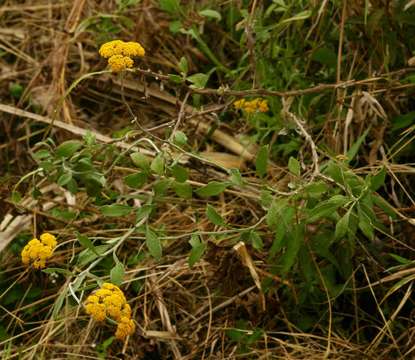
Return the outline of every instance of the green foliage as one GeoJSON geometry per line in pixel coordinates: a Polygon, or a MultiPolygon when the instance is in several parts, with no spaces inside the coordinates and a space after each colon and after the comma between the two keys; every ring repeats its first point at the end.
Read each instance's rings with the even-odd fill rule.
{"type": "Polygon", "coordinates": [[[147,226],[146,229],[146,245],[149,252],[156,260],[160,260],[162,255],[162,248],[160,240],[157,234],[147,226]]]}
{"type": "MultiPolygon", "coordinates": [[[[214,324],[214,329],[222,329],[239,354],[255,357],[272,331],[297,329],[320,334],[334,333],[351,341],[365,337],[374,345],[372,332],[387,322],[389,334],[378,342],[385,346],[396,338],[399,327],[408,328],[409,310],[390,296],[414,281],[412,273],[391,285],[378,279],[388,272],[407,270],[413,263],[404,226],[413,223],[411,177],[415,112],[410,98],[415,78],[407,62],[415,45],[414,10],[403,1],[391,2],[387,7],[366,1],[364,8],[348,7],[344,18],[341,2],[259,1],[252,8],[250,1],[210,2],[188,2],[176,0],[157,0],[147,10],[158,20],[157,39],[147,50],[164,52],[150,55],[139,72],[151,85],[143,91],[158,106],[138,120],[122,124],[126,117],[121,111],[109,144],[89,132],[83,138],[58,142],[62,138],[46,131],[43,139],[34,133],[23,139],[30,145],[35,167],[15,183],[8,194],[17,214],[27,210],[29,200],[37,200],[33,227],[56,229],[64,239],[54,264],[29,278],[35,285],[27,292],[20,283],[0,277],[1,315],[21,317],[21,328],[45,320],[29,318],[41,308],[25,309],[25,304],[51,296],[38,286],[53,279],[61,289],[47,306],[53,321],[75,306],[80,297],[105,279],[121,286],[125,280],[139,299],[147,288],[147,274],[131,277],[132,269],[168,269],[174,261],[187,260],[195,284],[202,270],[205,277],[215,265],[215,279],[226,284],[211,291],[214,307],[252,284],[252,268],[234,272],[234,263],[241,263],[233,254],[233,245],[243,240],[266,297],[267,312],[258,312],[251,293],[246,301],[247,309],[234,308],[228,314],[237,313],[240,321],[230,317],[226,326],[214,324]],[[270,109],[264,112],[238,111],[231,103],[242,97],[247,99],[264,98],[270,109]],[[231,153],[242,160],[238,170],[213,160],[203,161],[204,152],[231,153]],[[45,185],[51,184],[64,193],[57,198],[45,192],[45,185]],[[368,293],[366,283],[374,278],[375,284],[368,293]],[[371,296],[382,301],[373,306],[371,296]],[[149,81],[152,72],[161,74],[149,81]],[[286,91],[294,91],[288,96],[279,96],[286,91]],[[173,123],[180,111],[180,123],[173,123]],[[337,83],[352,78],[346,85],[337,83]],[[204,257],[203,267],[196,265],[204,257]],[[403,312],[396,318],[395,309],[403,312]],[[50,210],[48,196],[54,205],[50,210]]],[[[85,54],[106,40],[139,34],[135,15],[144,3],[139,0],[117,0],[113,5],[114,14],[98,14],[79,22],[75,36],[85,54]]],[[[106,81],[105,75],[115,79],[108,88],[119,86],[122,92],[112,92],[95,110],[107,114],[109,105],[129,103],[128,112],[147,111],[154,104],[135,95],[133,86],[141,77],[133,70],[117,75],[100,73],[99,83],[106,81]]],[[[98,85],[92,81],[83,88],[70,88],[72,105],[81,107],[79,114],[87,113],[90,100],[96,101],[98,85]]],[[[98,358],[113,356],[112,348],[117,342],[103,330],[96,348],[98,358]]],[[[10,100],[32,107],[22,97],[28,84],[15,81],[5,90],[10,100]]],[[[10,253],[18,256],[30,235],[10,245],[10,253]]],[[[0,326],[0,339],[13,336],[14,326],[0,326]]],[[[73,73],[80,71],[72,60],[73,73]]],[[[245,306],[245,298],[234,302],[245,306]]],[[[95,60],[86,68],[100,65],[95,60]]],[[[176,304],[185,307],[187,300],[176,304]]]]}
{"type": "Polygon", "coordinates": [[[221,215],[216,211],[214,207],[208,204],[206,210],[206,215],[209,220],[214,224],[218,226],[224,226],[225,224],[225,222],[221,215]]]}
{"type": "Polygon", "coordinates": [[[206,185],[200,188],[195,191],[197,195],[198,195],[205,198],[207,197],[216,196],[224,192],[225,190],[228,186],[226,183],[215,181],[211,181],[213,182],[210,182],[206,185]]]}
{"type": "Polygon", "coordinates": [[[266,175],[267,171],[268,156],[268,152],[269,150],[267,145],[263,145],[260,149],[257,155],[256,160],[255,167],[256,165],[256,172],[258,176],[263,177],[266,175]]]}
{"type": "Polygon", "coordinates": [[[192,247],[191,253],[190,253],[188,261],[190,267],[191,267],[200,260],[204,253],[207,247],[205,243],[201,241],[198,235],[192,234],[191,238],[189,242],[192,247]]]}

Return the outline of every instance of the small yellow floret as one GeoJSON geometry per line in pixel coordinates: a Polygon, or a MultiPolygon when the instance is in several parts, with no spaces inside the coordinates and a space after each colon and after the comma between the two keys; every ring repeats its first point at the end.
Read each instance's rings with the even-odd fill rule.
{"type": "Polygon", "coordinates": [[[234,102],[234,107],[237,109],[243,110],[248,113],[261,112],[267,112],[269,109],[267,100],[259,98],[248,101],[244,99],[239,100],[234,102]]]}
{"type": "Polygon", "coordinates": [[[100,301],[102,302],[104,298],[111,295],[113,293],[110,290],[101,288],[102,289],[97,290],[95,293],[96,296],[99,297],[100,301]]]}
{"type": "Polygon", "coordinates": [[[237,109],[241,109],[243,108],[246,101],[244,100],[246,99],[240,99],[242,100],[238,100],[234,102],[234,107],[237,109]]]}
{"type": "Polygon", "coordinates": [[[119,322],[117,326],[117,329],[115,334],[116,338],[122,340],[126,338],[129,335],[133,334],[135,330],[135,326],[134,321],[127,317],[122,317],[119,322]]]}
{"type": "Polygon", "coordinates": [[[95,320],[97,321],[101,321],[105,320],[106,316],[106,310],[105,305],[97,303],[86,303],[85,308],[86,312],[95,320]]]}
{"type": "Polygon", "coordinates": [[[143,47],[137,42],[127,42],[123,44],[122,55],[130,57],[144,57],[145,53],[145,51],[143,47]]]}
{"type": "Polygon", "coordinates": [[[56,247],[57,243],[56,238],[55,236],[49,233],[43,233],[40,237],[40,241],[44,244],[51,247],[52,248],[56,247]]]}
{"type": "Polygon", "coordinates": [[[22,262],[25,266],[32,265],[36,269],[43,269],[46,265],[46,261],[53,255],[53,250],[57,243],[55,237],[50,234],[46,233],[41,235],[41,241],[35,238],[28,242],[21,252],[22,262]]]}
{"type": "Polygon", "coordinates": [[[116,40],[105,43],[100,47],[99,52],[100,55],[105,58],[108,58],[114,55],[121,55],[125,43],[123,41],[119,40],[116,40]]]}
{"type": "Polygon", "coordinates": [[[127,68],[132,68],[134,61],[130,58],[126,56],[120,55],[113,55],[108,59],[108,63],[111,69],[111,71],[115,72],[119,72],[124,70],[127,68]]]}
{"type": "Polygon", "coordinates": [[[126,317],[130,318],[131,316],[131,308],[129,304],[127,303],[125,304],[124,305],[124,306],[121,311],[121,317],[126,317]]]}

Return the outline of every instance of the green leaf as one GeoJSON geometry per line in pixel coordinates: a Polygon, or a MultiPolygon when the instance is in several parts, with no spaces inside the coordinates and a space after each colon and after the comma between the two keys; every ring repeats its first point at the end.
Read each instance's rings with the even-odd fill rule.
{"type": "Polygon", "coordinates": [[[95,252],[90,249],[85,249],[80,252],[78,256],[77,265],[80,267],[84,266],[88,264],[106,252],[110,247],[110,245],[105,244],[107,245],[99,245],[95,247],[95,252]]]}
{"type": "Polygon", "coordinates": [[[185,133],[181,131],[177,131],[174,133],[174,137],[173,140],[174,144],[178,145],[179,146],[184,146],[188,141],[188,139],[185,133]]]}
{"type": "Polygon", "coordinates": [[[210,182],[206,185],[200,188],[195,191],[198,196],[205,197],[216,196],[220,194],[227,188],[228,184],[221,182],[214,181],[210,182]]]}
{"type": "Polygon", "coordinates": [[[309,210],[310,216],[306,219],[307,223],[312,223],[320,219],[320,218],[329,217],[334,214],[337,209],[350,201],[348,197],[341,195],[335,195],[328,200],[322,202],[312,209],[309,210]]]}
{"type": "Polygon", "coordinates": [[[304,228],[303,224],[297,224],[295,227],[293,232],[289,234],[288,242],[286,242],[287,248],[285,252],[282,256],[280,260],[282,265],[281,272],[284,274],[286,274],[294,264],[301,246],[304,242],[304,228]]]}
{"type": "Polygon", "coordinates": [[[254,249],[258,250],[262,250],[264,245],[261,237],[258,233],[257,231],[253,230],[251,231],[250,232],[250,240],[252,245],[254,249]]]}
{"type": "Polygon", "coordinates": [[[201,242],[199,236],[195,234],[194,233],[189,241],[189,242],[192,247],[192,248],[188,261],[190,267],[192,267],[195,263],[199,261],[203,255],[207,247],[206,243],[201,242]]]}
{"type": "Polygon", "coordinates": [[[65,209],[61,209],[55,208],[50,211],[52,215],[56,217],[64,220],[69,221],[76,219],[77,215],[77,213],[76,212],[65,209]]]}
{"type": "Polygon", "coordinates": [[[192,186],[188,183],[182,183],[176,182],[173,184],[173,188],[175,192],[177,195],[178,196],[184,199],[188,199],[192,198],[192,186]]]}
{"type": "Polygon", "coordinates": [[[257,155],[255,164],[256,168],[256,174],[261,177],[263,177],[267,174],[268,154],[268,145],[263,145],[258,152],[257,155]]]}
{"type": "Polygon", "coordinates": [[[10,95],[15,98],[18,99],[20,98],[24,90],[23,86],[21,84],[17,83],[10,83],[9,86],[10,95]]]}
{"type": "Polygon", "coordinates": [[[162,256],[162,248],[160,240],[155,232],[151,230],[149,226],[147,224],[146,229],[146,245],[152,257],[153,257],[157,260],[160,260],[162,256]]]}
{"type": "Polygon", "coordinates": [[[413,263],[413,261],[398,255],[397,254],[389,253],[388,255],[392,257],[392,258],[398,262],[403,265],[408,265],[412,263],[413,263]]]}
{"type": "Polygon", "coordinates": [[[81,234],[78,232],[74,233],[76,234],[78,242],[85,248],[89,249],[96,254],[99,255],[94,245],[90,239],[85,235],[81,234]]]}
{"type": "Polygon", "coordinates": [[[72,178],[68,183],[66,186],[66,187],[72,194],[76,194],[78,191],[78,185],[76,181],[72,178]]]}
{"type": "Polygon", "coordinates": [[[70,140],[65,142],[64,142],[56,148],[55,152],[56,156],[60,157],[67,158],[71,157],[75,152],[81,148],[83,144],[79,141],[75,140],[70,140]]]}
{"type": "Polygon", "coordinates": [[[379,172],[370,179],[370,189],[374,191],[377,191],[380,187],[384,185],[386,176],[386,169],[384,166],[379,172]]]}
{"type": "Polygon", "coordinates": [[[122,284],[125,272],[123,264],[121,262],[117,261],[115,266],[111,269],[110,273],[110,277],[111,281],[114,285],[120,286],[122,284]]]}
{"type": "Polygon", "coordinates": [[[92,132],[88,130],[83,137],[84,142],[85,140],[86,145],[91,146],[95,144],[96,144],[96,136],[92,132]]]}
{"type": "Polygon", "coordinates": [[[370,128],[369,126],[366,130],[357,140],[350,148],[347,153],[347,163],[350,163],[354,158],[358,152],[359,149],[361,145],[364,141],[370,130],[370,128]]]}
{"type": "Polygon", "coordinates": [[[159,153],[154,159],[151,164],[151,170],[158,175],[161,176],[164,174],[165,164],[165,162],[164,157],[162,153],[159,153]]]}
{"type": "Polygon", "coordinates": [[[337,222],[335,230],[335,237],[336,239],[340,239],[344,237],[346,235],[349,228],[349,221],[351,210],[350,208],[343,217],[337,222]]]}
{"type": "Polygon", "coordinates": [[[300,21],[308,19],[311,15],[312,14],[311,10],[306,10],[304,11],[303,11],[290,18],[288,18],[280,22],[280,24],[282,24],[296,21],[300,21]]]}
{"type": "Polygon", "coordinates": [[[331,49],[327,47],[322,47],[313,52],[311,59],[320,63],[321,64],[326,66],[330,68],[335,68],[337,65],[337,54],[331,49]]]}
{"type": "Polygon", "coordinates": [[[171,170],[173,175],[177,182],[182,182],[182,183],[187,181],[188,179],[188,173],[187,169],[177,164],[171,168],[171,170]]]}
{"type": "Polygon", "coordinates": [[[222,19],[221,14],[217,11],[209,9],[205,9],[198,12],[199,14],[200,15],[204,17],[211,18],[215,19],[219,21],[222,19]]]}
{"type": "Polygon", "coordinates": [[[11,201],[15,203],[19,203],[20,202],[22,198],[21,194],[17,191],[12,191],[11,196],[11,201]]]}
{"type": "Polygon", "coordinates": [[[66,288],[62,291],[61,291],[54,303],[52,309],[52,319],[57,319],[59,313],[67,296],[68,289],[66,288]]]}
{"type": "Polygon", "coordinates": [[[206,210],[206,214],[209,220],[214,224],[218,226],[224,226],[225,224],[225,222],[221,215],[216,211],[214,207],[209,204],[208,203],[206,210]]]}
{"type": "Polygon", "coordinates": [[[146,183],[148,179],[148,177],[146,173],[142,172],[140,173],[132,174],[125,177],[124,179],[124,183],[130,187],[136,189],[142,188],[146,183]]]}
{"type": "Polygon", "coordinates": [[[178,0],[159,0],[159,5],[160,9],[169,13],[172,15],[178,15],[178,13],[180,9],[180,1],[178,0]]]}
{"type": "Polygon", "coordinates": [[[320,198],[323,194],[329,190],[329,186],[325,183],[321,181],[319,182],[312,183],[304,187],[304,191],[306,195],[312,198],[320,198]]]}
{"type": "Polygon", "coordinates": [[[185,75],[187,74],[189,69],[188,64],[186,57],[182,56],[180,60],[178,66],[179,64],[179,68],[183,75],[185,75]]]}
{"type": "Polygon", "coordinates": [[[368,239],[372,240],[374,236],[374,228],[371,222],[369,217],[366,214],[366,213],[359,208],[358,213],[359,217],[359,221],[358,226],[359,228],[362,232],[368,239]]]}
{"type": "Polygon", "coordinates": [[[154,208],[155,208],[154,205],[148,204],[147,204],[138,208],[136,214],[136,223],[137,223],[141,220],[146,217],[149,217],[154,208]]]}
{"type": "Polygon", "coordinates": [[[393,117],[391,121],[392,123],[392,131],[396,131],[410,126],[414,124],[415,120],[415,111],[411,111],[411,112],[393,117]]]}
{"type": "Polygon", "coordinates": [[[183,27],[183,25],[181,21],[179,20],[174,20],[176,21],[171,21],[169,24],[169,30],[174,34],[178,33],[183,27]]]}
{"type": "Polygon", "coordinates": [[[285,212],[288,205],[288,201],[285,199],[275,199],[271,204],[271,205],[266,216],[266,220],[268,225],[271,230],[275,230],[278,225],[281,221],[282,214],[285,212]]]}
{"type": "Polygon", "coordinates": [[[209,74],[197,73],[187,77],[187,80],[193,84],[194,85],[190,85],[190,88],[203,89],[206,85],[209,79],[209,74]]]}
{"type": "Polygon", "coordinates": [[[233,185],[238,186],[242,186],[244,185],[244,181],[240,172],[238,169],[230,169],[230,181],[233,185]]]}
{"type": "Polygon", "coordinates": [[[396,211],[393,206],[390,205],[385,199],[378,195],[377,194],[373,194],[372,196],[372,200],[374,204],[378,206],[389,216],[393,219],[397,219],[397,215],[396,211]]]}
{"type": "Polygon", "coordinates": [[[153,188],[154,193],[156,197],[160,197],[164,196],[166,192],[170,187],[173,181],[172,179],[162,179],[154,183],[153,188]]]}
{"type": "Polygon", "coordinates": [[[69,183],[72,179],[72,173],[69,171],[63,174],[58,178],[57,183],[60,186],[64,186],[69,183]]]}
{"type": "Polygon", "coordinates": [[[181,76],[174,74],[168,74],[169,78],[169,81],[173,82],[177,84],[180,84],[184,82],[184,78],[181,76]]]}
{"type": "Polygon", "coordinates": [[[147,172],[150,170],[150,159],[145,155],[139,152],[135,152],[130,155],[130,157],[135,166],[136,166],[147,172]]]}
{"type": "Polygon", "coordinates": [[[114,217],[118,217],[125,216],[131,213],[132,209],[133,208],[127,205],[117,204],[113,204],[111,205],[105,205],[100,207],[101,213],[105,216],[114,217]]]}
{"type": "Polygon", "coordinates": [[[37,161],[39,161],[43,159],[50,158],[51,156],[51,152],[45,149],[41,149],[33,154],[33,158],[37,161]]]}
{"type": "Polygon", "coordinates": [[[289,171],[293,174],[297,176],[300,176],[301,171],[301,167],[299,162],[298,161],[298,160],[293,157],[290,157],[289,160],[288,165],[289,171]]]}

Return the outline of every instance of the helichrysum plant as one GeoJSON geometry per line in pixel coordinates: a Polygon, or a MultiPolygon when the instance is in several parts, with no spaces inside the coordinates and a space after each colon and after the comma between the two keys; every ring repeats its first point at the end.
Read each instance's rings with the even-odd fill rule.
{"type": "Polygon", "coordinates": [[[100,47],[99,54],[103,57],[108,59],[108,63],[110,68],[113,72],[120,72],[128,68],[132,68],[134,64],[133,57],[142,57],[145,55],[145,51],[143,47],[137,42],[125,42],[121,40],[114,40],[109,42],[105,43],[100,47]]]}
{"type": "Polygon", "coordinates": [[[88,296],[85,303],[85,310],[94,320],[102,322],[108,317],[117,322],[117,327],[115,335],[117,339],[123,340],[124,339],[135,331],[135,326],[134,322],[131,318],[131,309],[126,300],[124,293],[116,285],[109,283],[104,283],[100,289],[88,296]]]}
{"type": "Polygon", "coordinates": [[[257,98],[252,100],[248,100],[242,99],[234,102],[234,107],[239,110],[243,110],[248,113],[263,112],[267,112],[269,109],[267,100],[259,98],[257,98]]]}
{"type": "Polygon", "coordinates": [[[31,265],[36,269],[41,269],[46,266],[46,262],[52,255],[57,243],[55,236],[49,233],[44,233],[40,236],[40,240],[35,238],[30,241],[26,245],[23,249],[21,255],[22,259],[22,263],[27,266],[31,265]]]}

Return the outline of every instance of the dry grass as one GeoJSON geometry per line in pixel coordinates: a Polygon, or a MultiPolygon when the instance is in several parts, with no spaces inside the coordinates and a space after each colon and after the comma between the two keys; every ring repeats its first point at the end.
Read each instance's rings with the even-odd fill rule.
{"type": "MultiPolygon", "coordinates": [[[[239,246],[240,234],[236,229],[256,227],[268,249],[274,238],[264,220],[266,212],[260,203],[262,184],[253,171],[257,148],[242,141],[253,128],[241,120],[220,122],[217,117],[229,110],[233,96],[257,95],[283,98],[282,115],[289,127],[299,129],[298,136],[303,142],[300,152],[306,182],[318,179],[331,183],[318,169],[328,147],[334,156],[344,154],[372,123],[371,141],[364,150],[365,165],[354,169],[356,174],[366,174],[384,166],[392,180],[385,198],[393,204],[399,220],[395,224],[380,210],[379,215],[392,232],[382,234],[383,254],[408,252],[409,260],[415,245],[413,240],[414,206],[411,175],[415,172],[411,162],[395,163],[393,149],[385,155],[385,133],[388,119],[408,105],[414,83],[402,84],[400,80],[412,72],[411,68],[388,70],[377,64],[365,64],[365,49],[345,49],[340,45],[338,51],[350,51],[352,65],[346,78],[342,69],[347,64],[337,63],[336,82],[296,90],[234,90],[217,88],[193,89],[172,85],[166,74],[179,72],[178,64],[182,55],[188,59],[191,74],[201,70],[210,61],[188,37],[173,36],[169,31],[169,17],[157,8],[157,1],[143,0],[124,14],[117,14],[115,1],[74,1],[4,0],[0,5],[0,102],[0,175],[0,220],[1,282],[7,280],[8,287],[0,296],[0,322],[10,336],[0,341],[0,354],[3,359],[98,359],[99,351],[109,359],[373,359],[410,358],[413,354],[412,293],[413,263],[387,273],[372,253],[373,248],[363,244],[348,284],[356,302],[346,304],[348,321],[354,321],[356,331],[351,335],[343,331],[342,324],[333,323],[335,299],[322,284],[329,321],[316,322],[310,331],[303,332],[288,319],[293,303],[285,303],[286,293],[301,296],[293,278],[274,275],[265,252],[257,251],[251,246],[239,246]],[[172,128],[186,133],[192,150],[200,152],[197,156],[189,152],[181,155],[180,161],[189,171],[189,184],[198,189],[209,181],[227,179],[224,169],[238,167],[249,185],[245,188],[231,187],[213,201],[196,197],[186,201],[170,194],[159,200],[157,211],[152,217],[152,226],[163,229],[163,258],[159,262],[149,257],[128,264],[131,255],[144,250],[144,235],[133,231],[116,253],[120,261],[128,265],[123,284],[139,330],[124,343],[114,342],[104,351],[102,344],[113,333],[109,325],[97,325],[90,320],[76,300],[82,301],[97,282],[90,276],[76,294],[71,294],[70,288],[84,268],[70,263],[82,249],[76,238],[76,230],[101,243],[123,236],[135,223],[133,215],[114,220],[102,217],[90,197],[81,192],[74,195],[45,179],[22,184],[24,199],[17,205],[10,200],[10,192],[19,179],[35,167],[31,155],[39,142],[51,135],[56,143],[82,136],[90,129],[98,141],[121,151],[139,150],[153,158],[156,149],[142,138],[150,139],[156,148],[168,149],[172,158],[179,155],[176,148],[170,147],[168,133],[172,128]],[[119,38],[140,40],[148,54],[137,69],[120,78],[106,72],[82,78],[67,97],[68,88],[86,74],[104,69],[105,63],[97,56],[97,37],[114,35],[99,33],[98,14],[115,14],[128,17],[133,23],[130,28],[121,21],[119,38]],[[67,275],[36,273],[23,268],[12,244],[45,230],[57,235],[60,244],[51,266],[73,272],[67,275]],[[312,131],[301,116],[292,110],[290,101],[300,95],[332,93],[334,106],[319,134],[312,131]],[[241,356],[238,345],[227,336],[239,319],[246,319],[252,329],[262,329],[261,337],[241,356]],[[198,233],[209,245],[202,260],[190,268],[187,261],[190,233],[198,233]],[[205,216],[206,203],[212,204],[231,227],[214,226],[205,216]],[[56,208],[84,214],[75,220],[63,219],[50,211],[56,208]],[[112,139],[113,132],[127,127],[135,129],[132,135],[119,141],[112,139]],[[206,104],[202,110],[192,107],[190,97],[196,93],[202,96],[206,104]],[[25,90],[18,98],[13,97],[8,87],[19,83],[25,90]],[[35,184],[41,194],[34,200],[29,192],[35,184]],[[262,283],[267,278],[272,284],[269,291],[263,291],[262,283]],[[397,298],[385,310],[383,304],[389,296],[397,298]],[[362,308],[362,297],[367,297],[367,309],[362,308]]],[[[152,183],[132,193],[121,179],[137,170],[124,164],[109,165],[108,187],[125,196],[151,194],[152,183]]],[[[269,163],[268,183],[276,194],[291,194],[290,182],[295,181],[284,161],[269,163]]],[[[212,38],[218,37],[217,54],[227,54],[226,61],[233,66],[243,54],[235,42],[227,39],[220,26],[213,25],[208,28],[212,38]]],[[[353,1],[350,7],[344,3],[335,16],[342,45],[346,17],[362,11],[363,2],[353,1]]],[[[327,14],[328,1],[312,2],[320,10],[310,26],[309,35],[319,39],[319,23],[327,14]]],[[[413,141],[413,127],[409,127],[395,146],[396,153],[413,141]]],[[[104,280],[110,279],[103,267],[93,274],[104,280]]],[[[135,208],[142,205],[138,199],[131,199],[135,208]]],[[[219,9],[226,1],[213,1],[219,9]]],[[[253,1],[252,11],[262,2],[253,1]]],[[[218,85],[227,81],[223,78],[216,81],[218,85]]],[[[249,338],[254,330],[245,330],[249,338]]]]}

